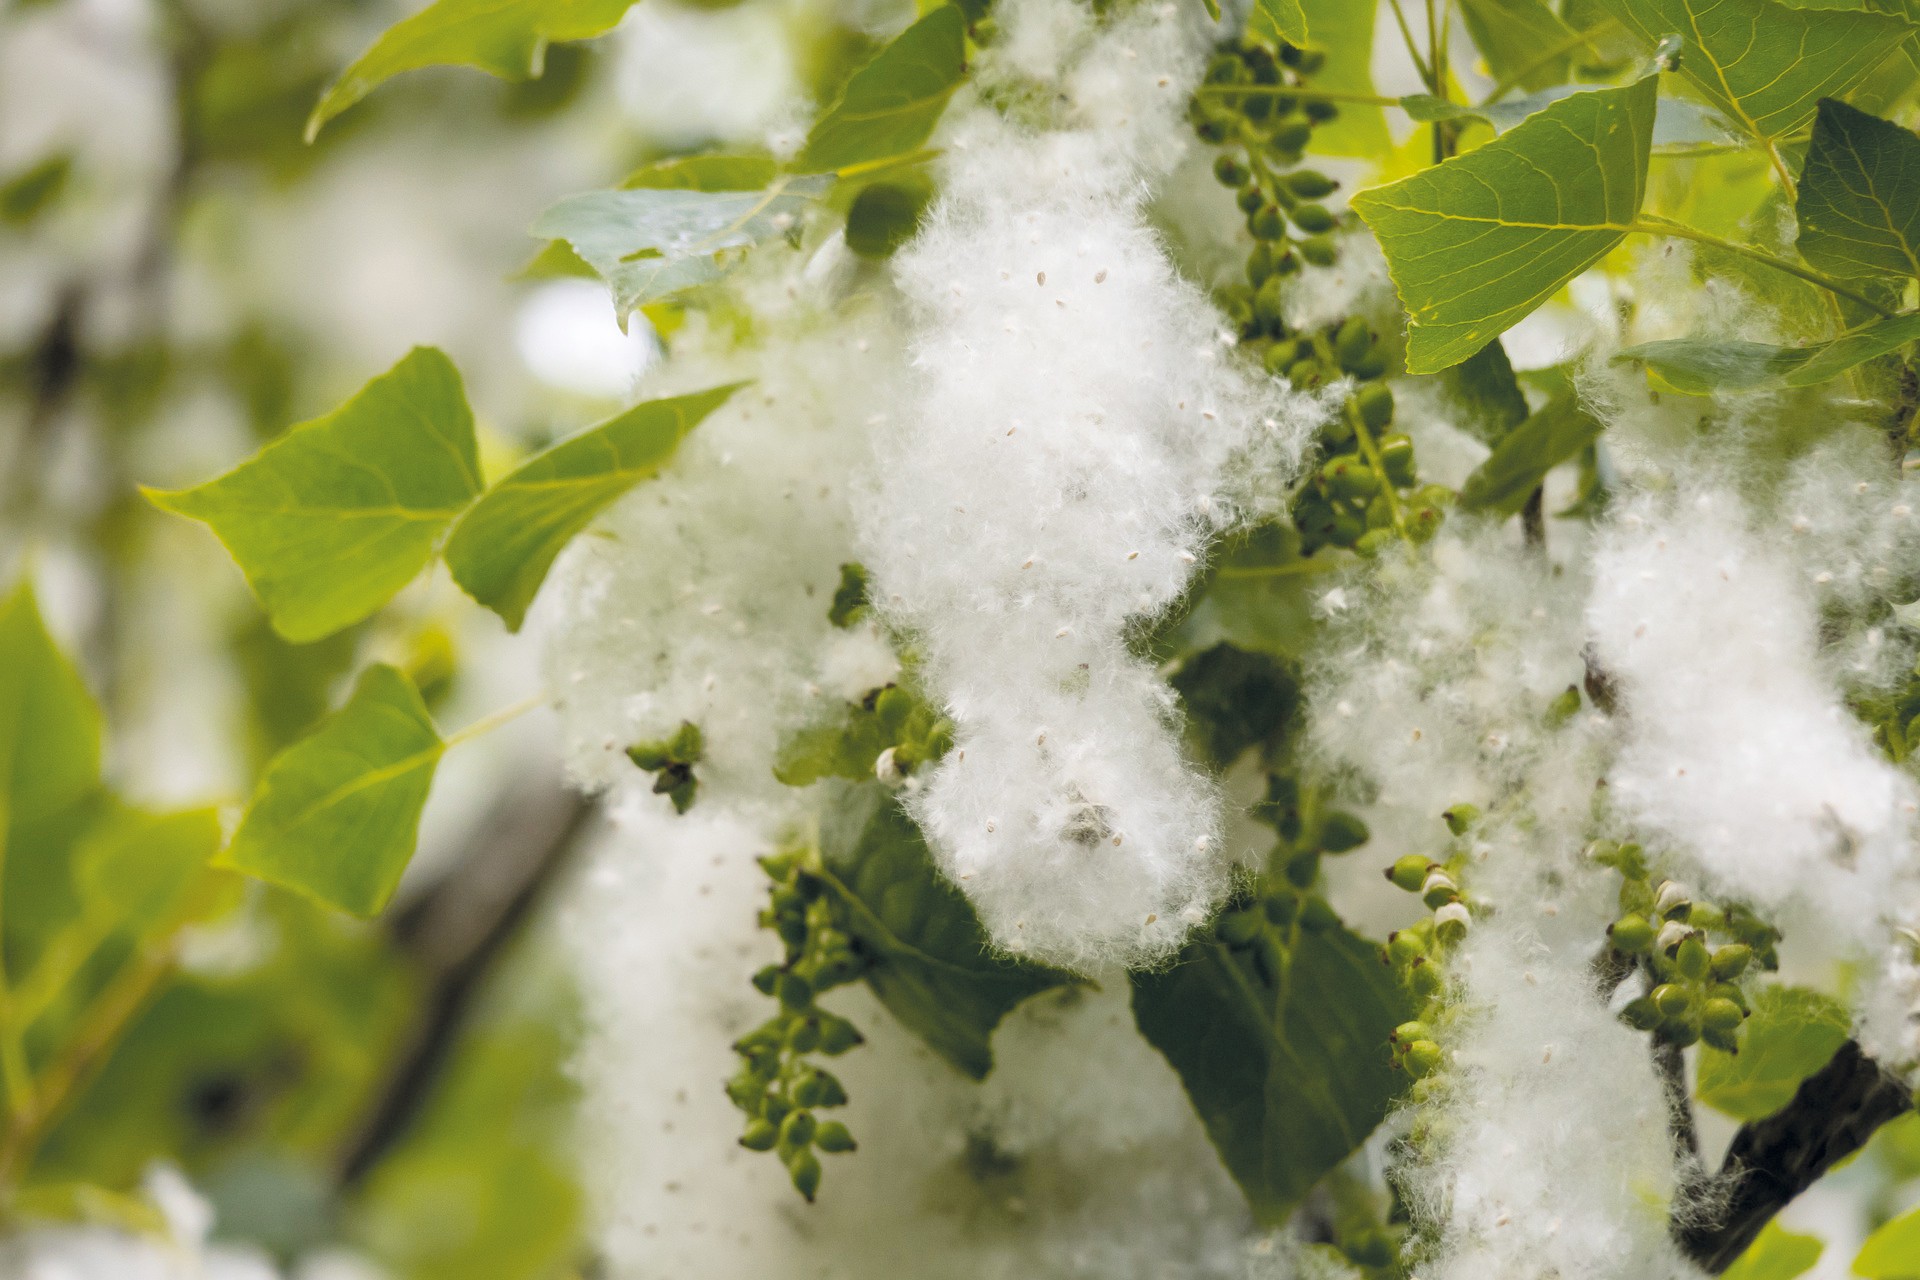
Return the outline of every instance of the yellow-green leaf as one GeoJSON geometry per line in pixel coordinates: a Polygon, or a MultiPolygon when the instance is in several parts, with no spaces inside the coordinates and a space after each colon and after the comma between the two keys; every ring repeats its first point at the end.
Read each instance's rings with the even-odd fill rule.
{"type": "Polygon", "coordinates": [[[769,186],[777,176],[777,165],[770,153],[748,153],[710,153],[673,157],[652,162],[635,169],[619,184],[622,189],[668,189],[706,191],[757,191],[769,186]]]}
{"type": "Polygon", "coordinates": [[[1410,321],[1407,367],[1412,373],[1433,373],[1469,358],[1611,250],[1631,227],[1641,207],[1656,110],[1656,77],[1623,88],[1580,93],[1554,103],[1485,146],[1392,184],[1356,194],[1351,204],[1377,235],[1410,321]]]}
{"type": "Polygon", "coordinates": [[[469,65],[507,80],[523,80],[541,75],[548,44],[594,38],[615,26],[636,0],[437,0],[427,8],[391,27],[328,88],[307,122],[306,135],[310,142],[327,122],[359,101],[380,83],[396,74],[432,65],[469,65]]]}
{"type": "Polygon", "coordinates": [[[1293,45],[1304,46],[1309,38],[1309,19],[1301,0],[1258,0],[1258,8],[1272,24],[1276,34],[1293,45]]]}
{"type": "Polygon", "coordinates": [[[1542,0],[1460,0],[1460,14],[1493,79],[1531,92],[1565,83],[1573,56],[1578,51],[1577,34],[1542,0]],[[1562,51],[1549,58],[1544,56],[1556,50],[1562,51]]]}
{"type": "Polygon", "coordinates": [[[1743,130],[1762,140],[1774,140],[1798,131],[1813,117],[1818,99],[1842,93],[1863,78],[1914,28],[1905,18],[1878,12],[1854,11],[1810,12],[1772,0],[1602,0],[1608,10],[1650,47],[1675,34],[1683,40],[1678,68],[1707,99],[1743,130]]]}
{"type": "Polygon", "coordinates": [[[692,394],[642,403],[591,429],[539,453],[490,488],[459,520],[448,540],[444,556],[455,580],[476,600],[499,614],[511,630],[517,630],[553,561],[568,542],[613,501],[637,483],[655,474],[670,459],[681,439],[743,384],[737,383],[692,394]]]}
{"type": "Polygon", "coordinates": [[[815,123],[793,168],[810,173],[832,172],[908,154],[924,144],[965,74],[965,20],[959,9],[949,3],[933,10],[904,31],[850,78],[839,101],[815,123]]]}
{"type": "Polygon", "coordinates": [[[47,630],[30,586],[23,581],[0,606],[0,842],[11,827],[42,821],[76,805],[95,790],[99,781],[101,729],[100,713],[74,664],[62,653],[47,630]]]}
{"type": "MultiPolygon", "coordinates": [[[[1313,47],[1325,55],[1325,63],[1311,80],[1314,88],[1365,97],[1373,96],[1377,91],[1371,74],[1377,6],[1352,0],[1300,0],[1313,47]]],[[[1358,102],[1344,102],[1338,105],[1338,115],[1316,128],[1311,147],[1321,155],[1374,156],[1393,145],[1381,107],[1358,102]]],[[[1256,9],[1248,24],[1262,35],[1274,34],[1272,20],[1263,9],[1256,9]]]]}
{"type": "Polygon", "coordinates": [[[1797,249],[1810,264],[1831,275],[1848,280],[1920,276],[1920,137],[1902,127],[1831,99],[1821,101],[1798,191],[1796,210],[1799,227],[1797,249]]]}
{"type": "Polygon", "coordinates": [[[1792,1280],[1812,1269],[1824,1251],[1824,1242],[1817,1237],[1788,1232],[1776,1221],[1768,1223],[1759,1235],[1722,1275],[1724,1280],[1792,1280]]]}
{"type": "Polygon", "coordinates": [[[1809,989],[1778,985],[1762,988],[1753,999],[1753,1014],[1744,1027],[1741,1053],[1733,1055],[1708,1047],[1701,1050],[1695,1091],[1700,1101],[1742,1122],[1769,1117],[1790,1102],[1802,1080],[1823,1068],[1847,1037],[1851,1021],[1845,1009],[1829,997],[1809,989]]]}
{"type": "Polygon", "coordinates": [[[1491,455],[1468,478],[1460,490],[1459,505],[1463,511],[1486,511],[1504,517],[1519,513],[1533,491],[1553,468],[1573,457],[1600,435],[1602,424],[1582,409],[1571,394],[1556,397],[1498,441],[1491,455]]]}
{"type": "Polygon", "coordinates": [[[101,819],[76,845],[73,864],[76,887],[85,908],[139,930],[162,923],[179,908],[186,894],[218,849],[222,832],[216,811],[209,809],[157,812],[134,808],[116,808],[101,819]]]}
{"type": "Polygon", "coordinates": [[[217,862],[358,915],[373,916],[388,903],[414,850],[421,813],[444,745],[413,683],[393,667],[377,663],[363,674],[346,704],[268,764],[237,831],[217,862]]]}
{"type": "Polygon", "coordinates": [[[1884,1224],[1867,1239],[1853,1263],[1853,1273],[1868,1280],[1920,1280],[1920,1209],[1915,1209],[1884,1224]]]}
{"type": "Polygon", "coordinates": [[[457,370],[442,352],[418,347],[331,414],[296,426],[225,475],[188,490],[145,492],[158,506],[209,524],[243,571],[278,633],[295,642],[314,641],[372,614],[430,562],[446,530],[482,488],[473,423],[457,370]]]}

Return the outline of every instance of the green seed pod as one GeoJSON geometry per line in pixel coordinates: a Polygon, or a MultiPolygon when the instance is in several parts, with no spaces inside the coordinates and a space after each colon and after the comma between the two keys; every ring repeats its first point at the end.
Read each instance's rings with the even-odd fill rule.
{"type": "Polygon", "coordinates": [[[755,972],[752,979],[752,985],[764,995],[772,995],[776,989],[778,979],[782,973],[778,965],[768,965],[755,972]]]}
{"type": "Polygon", "coordinates": [[[739,1141],[740,1145],[752,1151],[767,1151],[772,1149],[778,1140],[779,1132],[775,1125],[765,1119],[757,1118],[749,1122],[739,1141]]]}
{"type": "Polygon", "coordinates": [[[1386,877],[1397,887],[1408,892],[1418,892],[1424,884],[1429,871],[1435,865],[1425,855],[1407,854],[1396,860],[1386,871],[1386,877]]]}
{"type": "Polygon", "coordinates": [[[1333,348],[1338,359],[1344,364],[1363,356],[1373,345],[1374,335],[1364,319],[1355,315],[1344,321],[1332,335],[1333,348]]]}
{"type": "Polygon", "coordinates": [[[1432,1074],[1443,1064],[1443,1053],[1439,1045],[1430,1040],[1416,1040],[1407,1045],[1403,1057],[1403,1066],[1418,1079],[1432,1074]]]}
{"type": "Polygon", "coordinates": [[[820,1051],[830,1056],[842,1054],[864,1042],[864,1038],[848,1019],[822,1012],[819,1018],[820,1033],[819,1045],[820,1051]]]}
{"type": "Polygon", "coordinates": [[[1241,211],[1250,215],[1259,211],[1266,202],[1266,198],[1260,187],[1256,184],[1250,184],[1239,192],[1237,199],[1237,203],[1241,211]]]}
{"type": "Polygon", "coordinates": [[[1341,1250],[1351,1262],[1363,1268],[1383,1269],[1391,1265],[1395,1258],[1394,1247],[1386,1235],[1378,1229],[1367,1228],[1350,1233],[1341,1244],[1341,1250]]]}
{"type": "Polygon", "coordinates": [[[1369,429],[1378,432],[1392,421],[1395,409],[1395,401],[1391,389],[1382,383],[1370,383],[1359,388],[1352,398],[1355,409],[1369,429]]]}
{"type": "Polygon", "coordinates": [[[1726,982],[1737,977],[1747,969],[1752,957],[1752,949],[1743,944],[1733,943],[1721,946],[1713,952],[1710,966],[1712,975],[1717,981],[1726,982]]]}
{"type": "Polygon", "coordinates": [[[778,1141],[785,1149],[798,1149],[810,1143],[815,1131],[815,1121],[811,1113],[803,1109],[796,1109],[783,1120],[779,1126],[778,1141]]]}
{"type": "Polygon", "coordinates": [[[1231,85],[1239,82],[1245,77],[1245,69],[1241,60],[1228,53],[1218,53],[1210,59],[1204,77],[1205,83],[1219,85],[1231,85]]]}
{"type": "Polygon", "coordinates": [[[1615,950],[1628,955],[1643,954],[1652,947],[1655,934],[1653,927],[1644,917],[1637,914],[1628,914],[1610,925],[1607,932],[1612,946],[1615,950]]]}
{"type": "MultiPolygon", "coordinates": [[[[1339,108],[1333,102],[1313,100],[1303,103],[1303,110],[1309,119],[1317,123],[1329,122],[1339,116],[1339,108]]],[[[1324,66],[1324,55],[1316,53],[1303,54],[1303,72],[1307,60],[1318,58],[1324,66]]]]}
{"type": "Polygon", "coordinates": [[[820,1029],[818,1023],[809,1018],[795,1023],[789,1033],[788,1040],[789,1047],[796,1053],[804,1054],[811,1052],[820,1045],[820,1029]]]}
{"type": "Polygon", "coordinates": [[[1319,854],[1309,849],[1290,858],[1283,869],[1283,873],[1288,882],[1298,888],[1303,890],[1311,887],[1319,876],[1319,854]]]}
{"type": "Polygon", "coordinates": [[[1264,913],[1271,924],[1282,929],[1289,928],[1299,915],[1300,900],[1295,894],[1288,892],[1272,893],[1264,899],[1262,905],[1264,913]]]}
{"type": "Polygon", "coordinates": [[[1323,817],[1319,834],[1319,842],[1321,849],[1328,853],[1336,854],[1345,853],[1366,843],[1370,837],[1369,829],[1357,815],[1341,810],[1334,810],[1323,817]]]}
{"type": "Polygon", "coordinates": [[[1694,1023],[1681,1021],[1682,1022],[1665,1022],[1655,1032],[1656,1038],[1663,1042],[1682,1048],[1688,1047],[1700,1040],[1700,1030],[1694,1023]]]}
{"type": "Polygon", "coordinates": [[[786,1162],[793,1185],[809,1203],[813,1202],[821,1180],[821,1167],[818,1159],[809,1148],[795,1152],[786,1162]]]}
{"type": "Polygon", "coordinates": [[[1253,292],[1249,287],[1239,284],[1230,284],[1220,289],[1216,295],[1216,299],[1222,309],[1236,326],[1246,326],[1252,319],[1253,292]]]}
{"type": "Polygon", "coordinates": [[[1456,836],[1462,836],[1476,823],[1481,815],[1478,807],[1467,803],[1453,805],[1441,815],[1450,832],[1456,836]]]}
{"type": "Polygon", "coordinates": [[[1398,1046],[1406,1046],[1418,1041],[1431,1039],[1432,1032],[1426,1023],[1416,1020],[1400,1024],[1390,1035],[1391,1042],[1398,1046]]]}
{"type": "Polygon", "coordinates": [[[1283,181],[1294,195],[1305,200],[1319,200],[1333,193],[1340,184],[1318,171],[1303,169],[1287,174],[1283,181]]]}
{"type": "Polygon", "coordinates": [[[1311,389],[1319,386],[1323,380],[1323,368],[1317,360],[1310,358],[1303,358],[1288,369],[1286,375],[1287,381],[1297,388],[1311,389]]]}
{"type": "Polygon", "coordinates": [[[813,998],[813,990],[807,980],[794,973],[783,973],[779,978],[776,984],[777,993],[782,1005],[790,1009],[803,1008],[810,1004],[813,998]]]}
{"type": "Polygon", "coordinates": [[[1284,313],[1281,292],[1281,279],[1276,276],[1268,278],[1256,293],[1253,311],[1254,321],[1268,331],[1278,333],[1284,328],[1284,313]]]}
{"type": "Polygon", "coordinates": [[[1373,558],[1388,546],[1397,540],[1397,535],[1392,529],[1385,527],[1373,527],[1354,544],[1354,551],[1364,557],[1373,558]]]}
{"type": "Polygon", "coordinates": [[[1366,533],[1366,527],[1362,519],[1344,511],[1336,510],[1330,538],[1337,546],[1348,547],[1353,545],[1366,533]]]}
{"type": "Polygon", "coordinates": [[[1332,213],[1319,203],[1303,203],[1292,209],[1289,216],[1291,221],[1301,230],[1311,235],[1329,232],[1336,226],[1336,220],[1332,213]]]}
{"type": "Polygon", "coordinates": [[[1223,942],[1235,947],[1249,946],[1261,931],[1261,915],[1249,910],[1234,910],[1226,913],[1219,918],[1215,928],[1216,936],[1223,942]]]}
{"type": "Polygon", "coordinates": [[[855,1150],[857,1145],[846,1125],[838,1121],[829,1120],[818,1124],[814,1134],[813,1143],[820,1151],[832,1154],[848,1153],[855,1150]]]}
{"type": "Polygon", "coordinates": [[[1344,455],[1330,460],[1322,469],[1321,474],[1333,496],[1341,500],[1364,503],[1380,490],[1379,480],[1370,467],[1355,455],[1344,455]]]}
{"type": "Polygon", "coordinates": [[[1246,271],[1250,283],[1257,289],[1267,281],[1274,273],[1274,244],[1263,241],[1257,243],[1248,256],[1246,271]]]}
{"type": "Polygon", "coordinates": [[[1317,933],[1340,925],[1339,918],[1330,905],[1323,897],[1311,896],[1302,901],[1300,913],[1300,924],[1303,929],[1317,933]]]}
{"type": "Polygon", "coordinates": [[[1582,705],[1581,694],[1577,686],[1570,685],[1549,704],[1543,720],[1549,728],[1557,728],[1569,723],[1580,710],[1582,705]]]}
{"type": "Polygon", "coordinates": [[[1311,236],[1298,243],[1298,251],[1306,261],[1317,266],[1332,266],[1338,258],[1337,246],[1331,236],[1323,234],[1311,236]]]}
{"type": "Polygon", "coordinates": [[[1652,1031],[1662,1023],[1663,1016],[1651,998],[1643,996],[1628,1003],[1622,1010],[1620,1016],[1630,1026],[1642,1031],[1652,1031]]]}
{"type": "Polygon", "coordinates": [[[1426,996],[1437,994],[1444,986],[1444,978],[1437,966],[1424,957],[1420,957],[1409,967],[1407,978],[1410,986],[1417,995],[1426,996]]]}
{"type": "Polygon", "coordinates": [[[1458,899],[1458,887],[1448,874],[1437,866],[1428,872],[1421,886],[1422,901],[1431,911],[1458,899]]]}
{"type": "Polygon", "coordinates": [[[798,1080],[792,1087],[792,1097],[797,1107],[810,1108],[822,1105],[823,1089],[817,1075],[809,1073],[798,1080]]]}
{"type": "Polygon", "coordinates": [[[1727,1031],[1738,1027],[1746,1015],[1737,1004],[1729,1000],[1714,998],[1706,1001],[1701,1010],[1701,1024],[1703,1029],[1727,1031]]]}
{"type": "Polygon", "coordinates": [[[1470,929],[1470,915],[1465,905],[1456,901],[1442,906],[1435,912],[1435,936],[1442,942],[1450,945],[1460,942],[1470,929]]]}
{"type": "Polygon", "coordinates": [[[1681,883],[1669,879],[1662,882],[1656,891],[1655,911],[1665,920],[1682,920],[1687,916],[1691,903],[1691,891],[1681,883]]]}
{"type": "Polygon", "coordinates": [[[1671,983],[1662,983],[1649,992],[1649,997],[1664,1019],[1678,1019],[1684,1017],[1692,1007],[1692,994],[1686,987],[1671,983]]]}
{"type": "Polygon", "coordinates": [[[1237,188],[1243,185],[1250,176],[1245,166],[1230,155],[1222,154],[1214,162],[1214,173],[1218,181],[1224,186],[1237,188]]]}
{"type": "Polygon", "coordinates": [[[820,1100],[817,1105],[828,1108],[842,1106],[847,1103],[848,1097],[841,1082],[829,1072],[817,1070],[812,1074],[818,1085],[820,1100]]]}
{"type": "Polygon", "coordinates": [[[1708,988],[1706,994],[1709,999],[1724,999],[1736,1005],[1745,1013],[1751,1012],[1745,993],[1738,987],[1730,983],[1715,983],[1708,988]]]}
{"type": "Polygon", "coordinates": [[[1702,1027],[1700,1037],[1703,1042],[1712,1047],[1730,1055],[1737,1055],[1739,1048],[1739,1040],[1737,1031],[1710,1027],[1702,1027]]]}
{"type": "Polygon", "coordinates": [[[1299,114],[1289,114],[1281,117],[1275,124],[1268,136],[1268,145],[1278,151],[1298,153],[1310,142],[1313,126],[1310,120],[1299,114]]]}
{"type": "Polygon", "coordinates": [[[1386,950],[1389,961],[1399,965],[1408,965],[1425,956],[1427,949],[1426,943],[1418,936],[1407,930],[1400,930],[1389,934],[1386,950]]]}
{"type": "Polygon", "coordinates": [[[1275,376],[1283,376],[1292,365],[1298,361],[1300,347],[1297,341],[1283,338],[1270,345],[1264,357],[1264,364],[1268,373],[1275,376]]]}
{"type": "Polygon", "coordinates": [[[1277,987],[1285,968],[1285,955],[1279,943],[1271,933],[1262,932],[1256,939],[1250,953],[1261,982],[1270,987],[1277,987]]]}
{"type": "Polygon", "coordinates": [[[1302,50],[1297,61],[1297,69],[1305,76],[1309,76],[1319,73],[1326,65],[1326,55],[1323,51],[1315,50],[1302,50]]]}
{"type": "Polygon", "coordinates": [[[1440,508],[1423,504],[1414,507],[1407,513],[1406,520],[1408,535],[1411,540],[1417,543],[1423,543],[1431,539],[1438,531],[1444,520],[1444,514],[1440,508]]]}
{"type": "Polygon", "coordinates": [[[1702,939],[1696,934],[1689,937],[1680,944],[1674,957],[1677,970],[1686,979],[1697,982],[1707,977],[1711,964],[1710,955],[1702,939]]]}
{"type": "Polygon", "coordinates": [[[1251,234],[1257,239],[1270,241],[1280,239],[1286,230],[1279,210],[1275,205],[1265,204],[1249,216],[1248,225],[1251,234]]]}
{"type": "Polygon", "coordinates": [[[1415,482],[1416,472],[1413,443],[1405,434],[1396,434],[1380,438],[1378,445],[1381,461],[1389,481],[1398,487],[1407,487],[1415,482]]]}
{"type": "Polygon", "coordinates": [[[1366,506],[1365,517],[1370,532],[1383,531],[1390,531],[1393,524],[1393,509],[1384,490],[1366,506]]]}

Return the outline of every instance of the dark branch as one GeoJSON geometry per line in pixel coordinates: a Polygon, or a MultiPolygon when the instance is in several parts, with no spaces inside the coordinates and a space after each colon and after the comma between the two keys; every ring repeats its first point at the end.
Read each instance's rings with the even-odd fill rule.
{"type": "Polygon", "coordinates": [[[1685,1253],[1710,1274],[1719,1274],[1741,1255],[1768,1221],[1833,1165],[1863,1147],[1877,1129],[1908,1111],[1914,1103],[1907,1089],[1849,1039],[1822,1070],[1803,1081],[1791,1103],[1775,1115],[1743,1125],[1734,1138],[1720,1170],[1709,1186],[1725,1194],[1725,1207],[1714,1221],[1675,1227],[1675,1238],[1685,1253]]]}
{"type": "Polygon", "coordinates": [[[554,780],[543,780],[506,795],[483,820],[473,851],[440,882],[391,919],[395,941],[416,963],[424,991],[423,1008],[375,1106],[343,1152],[339,1165],[341,1185],[350,1187],[364,1177],[408,1130],[438,1081],[485,975],[567,861],[593,810],[592,802],[554,780]]]}
{"type": "Polygon", "coordinates": [[[1684,1050],[1677,1046],[1654,1038],[1653,1061],[1664,1092],[1669,1114],[1669,1131],[1677,1157],[1696,1165],[1700,1158],[1700,1146],[1686,1072],[1684,1050]]]}

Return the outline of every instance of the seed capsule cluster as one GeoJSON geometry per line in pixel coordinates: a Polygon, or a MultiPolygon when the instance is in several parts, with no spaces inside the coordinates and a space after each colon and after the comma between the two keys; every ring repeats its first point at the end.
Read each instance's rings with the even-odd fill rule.
{"type": "Polygon", "coordinates": [[[1323,64],[1323,55],[1282,43],[1276,48],[1251,38],[1229,42],[1215,55],[1190,114],[1200,138],[1222,149],[1213,169],[1220,183],[1234,189],[1254,241],[1244,280],[1220,289],[1218,300],[1237,328],[1241,348],[1297,388],[1315,388],[1350,378],[1356,385],[1340,412],[1320,432],[1326,462],[1300,487],[1292,508],[1305,556],[1327,544],[1372,554],[1396,538],[1423,540],[1435,533],[1453,493],[1440,486],[1420,485],[1410,438],[1391,432],[1395,409],[1393,393],[1383,380],[1393,367],[1392,351],[1360,316],[1316,329],[1293,330],[1284,319],[1284,289],[1303,263],[1332,266],[1340,251],[1334,233],[1342,221],[1322,202],[1339,184],[1316,170],[1298,167],[1316,126],[1335,117],[1338,108],[1314,98],[1306,82],[1323,64]]]}
{"type": "Polygon", "coordinates": [[[1244,955],[1263,984],[1276,987],[1284,974],[1286,942],[1296,926],[1312,932],[1339,925],[1339,918],[1324,898],[1314,892],[1323,856],[1345,854],[1366,843],[1370,833],[1362,820],[1348,811],[1320,808],[1314,796],[1303,797],[1298,780],[1290,774],[1270,774],[1267,798],[1257,809],[1257,815],[1274,826],[1280,838],[1269,858],[1266,873],[1242,886],[1214,924],[1215,940],[1244,955]]]}
{"type": "Polygon", "coordinates": [[[1617,971],[1630,966],[1647,973],[1648,991],[1625,1006],[1620,1016],[1630,1025],[1653,1034],[1660,1042],[1683,1047],[1702,1042],[1728,1053],[1738,1053],[1741,1026],[1751,1010],[1738,980],[1752,968],[1777,970],[1779,932],[1738,903],[1720,907],[1696,899],[1686,885],[1653,874],[1643,848],[1637,844],[1600,841],[1589,847],[1589,856],[1623,875],[1620,903],[1623,914],[1608,927],[1608,948],[1617,971]]]}
{"type": "Polygon", "coordinates": [[[773,1151],[786,1167],[796,1189],[811,1203],[823,1175],[817,1153],[836,1154],[855,1150],[855,1142],[843,1122],[817,1119],[816,1110],[844,1106],[848,1097],[837,1078],[807,1060],[813,1054],[836,1056],[864,1042],[853,1023],[820,1007],[818,997],[827,990],[859,980],[866,965],[837,921],[823,882],[805,869],[803,853],[787,853],[760,860],[773,882],[761,925],[778,933],[786,952],[782,963],[764,967],[753,976],[754,987],[779,1001],[779,1011],[732,1046],[745,1059],[741,1069],[726,1085],[728,1096],[748,1119],[739,1143],[753,1151],[773,1151]]]}
{"type": "Polygon", "coordinates": [[[1443,1063],[1443,1052],[1433,1033],[1445,1013],[1445,958],[1470,932],[1474,910],[1457,883],[1469,861],[1467,836],[1481,815],[1474,806],[1461,803],[1441,815],[1453,838],[1453,848],[1444,862],[1419,854],[1404,854],[1383,872],[1389,881],[1406,892],[1418,894],[1431,915],[1406,928],[1390,934],[1382,954],[1384,962],[1394,967],[1416,1001],[1417,1017],[1395,1029],[1391,1041],[1395,1062],[1415,1078],[1413,1097],[1423,1102],[1431,1090],[1429,1079],[1443,1063]]]}
{"type": "Polygon", "coordinates": [[[677,813],[685,814],[693,804],[699,785],[692,768],[703,758],[704,742],[701,730],[692,722],[683,722],[674,734],[666,740],[636,744],[627,748],[627,756],[639,768],[657,774],[653,789],[654,794],[667,794],[677,813]]]}

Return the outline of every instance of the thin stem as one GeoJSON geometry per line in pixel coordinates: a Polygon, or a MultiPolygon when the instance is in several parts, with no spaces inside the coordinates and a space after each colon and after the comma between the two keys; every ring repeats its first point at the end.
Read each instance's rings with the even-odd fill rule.
{"type": "MultiPolygon", "coordinates": [[[[1428,40],[1429,88],[1434,97],[1443,102],[1448,100],[1446,81],[1447,74],[1446,53],[1434,0],[1424,0],[1428,40]]],[[[1436,120],[1431,124],[1433,161],[1437,166],[1448,158],[1448,129],[1446,121],[1436,120]]]]}
{"type": "Polygon", "coordinates": [[[1333,560],[1315,557],[1267,566],[1222,566],[1214,571],[1216,577],[1223,579],[1261,579],[1311,575],[1335,571],[1343,567],[1333,560]]]}
{"type": "Polygon", "coordinates": [[[1766,147],[1772,165],[1780,181],[1787,200],[1791,204],[1797,202],[1797,185],[1778,147],[1776,140],[1769,138],[1766,142],[1766,147]]]}
{"type": "Polygon", "coordinates": [[[1882,305],[1823,274],[1781,257],[1653,215],[1644,215],[1626,227],[1629,231],[1652,235],[1686,239],[1713,246],[1763,264],[1806,281],[1841,297],[1849,299],[1883,317],[1894,314],[1882,305]]]}
{"type": "Polygon", "coordinates": [[[1594,38],[1616,26],[1616,20],[1608,17],[1552,47],[1545,53],[1510,74],[1497,83],[1481,102],[1483,106],[1497,101],[1521,85],[1536,72],[1583,46],[1591,48],[1594,38]]]}
{"type": "Polygon", "coordinates": [[[1355,411],[1350,398],[1346,408],[1346,415],[1355,432],[1362,453],[1377,477],[1386,500],[1391,522],[1402,539],[1409,538],[1402,511],[1393,485],[1372,435],[1362,415],[1355,411]]]}
{"type": "Polygon", "coordinates": [[[1282,85],[1238,85],[1210,84],[1201,86],[1194,91],[1196,96],[1267,97],[1286,97],[1304,100],[1339,102],[1386,107],[1398,107],[1404,105],[1400,98],[1282,85]]]}
{"type": "Polygon", "coordinates": [[[449,748],[481,736],[511,721],[543,704],[546,699],[543,694],[533,696],[485,716],[444,739],[443,746],[449,748]]]}
{"type": "Polygon", "coordinates": [[[1391,6],[1408,52],[1423,83],[1432,84],[1432,70],[1423,58],[1402,7],[1401,0],[1390,0],[1391,6]]]}
{"type": "Polygon", "coordinates": [[[113,926],[106,918],[96,913],[90,913],[73,920],[61,928],[45,946],[33,967],[27,971],[13,993],[12,1010],[23,1032],[41,1018],[111,934],[113,926]]]}

